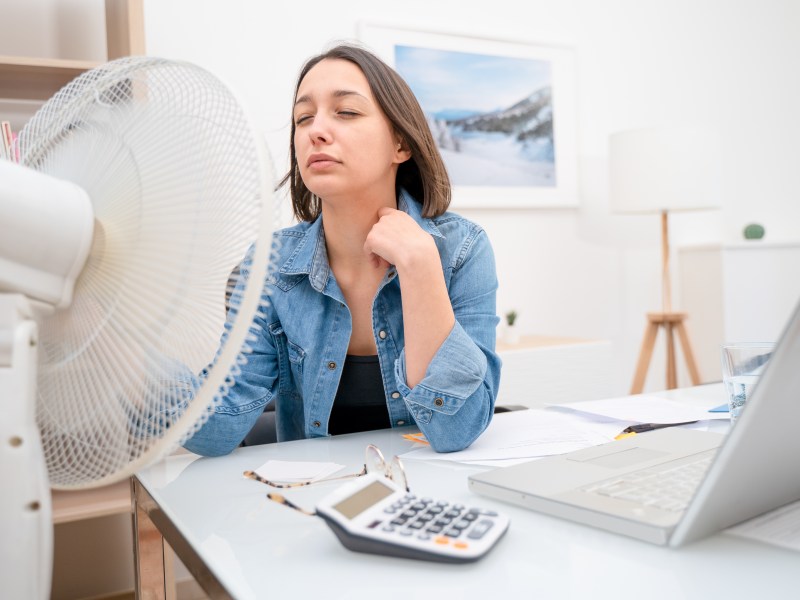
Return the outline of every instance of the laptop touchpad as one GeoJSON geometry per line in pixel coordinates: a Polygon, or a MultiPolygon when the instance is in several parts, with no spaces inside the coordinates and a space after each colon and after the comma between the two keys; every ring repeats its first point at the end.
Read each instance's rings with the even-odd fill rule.
{"type": "Polygon", "coordinates": [[[632,466],[636,464],[668,456],[669,453],[648,448],[634,447],[621,450],[604,449],[605,453],[600,453],[584,454],[580,456],[569,457],[570,460],[611,468],[622,468],[632,466]]]}

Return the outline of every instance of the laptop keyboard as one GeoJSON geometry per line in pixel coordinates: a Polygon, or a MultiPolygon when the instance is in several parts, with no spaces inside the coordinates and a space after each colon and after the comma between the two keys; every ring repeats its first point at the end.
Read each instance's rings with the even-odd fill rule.
{"type": "Polygon", "coordinates": [[[631,501],[665,510],[677,512],[682,511],[686,508],[700,482],[710,465],[714,455],[714,452],[701,454],[697,459],[674,466],[664,465],[654,468],[631,472],[615,478],[583,488],[588,493],[631,501]]]}

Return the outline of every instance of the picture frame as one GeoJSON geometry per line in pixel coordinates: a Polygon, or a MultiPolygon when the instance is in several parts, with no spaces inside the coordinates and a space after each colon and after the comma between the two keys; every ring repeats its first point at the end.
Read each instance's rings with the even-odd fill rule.
{"type": "Polygon", "coordinates": [[[411,87],[427,116],[453,185],[453,208],[570,208],[578,206],[577,189],[577,142],[574,51],[566,46],[532,44],[396,28],[362,22],[359,27],[359,41],[399,73],[411,87]]]}

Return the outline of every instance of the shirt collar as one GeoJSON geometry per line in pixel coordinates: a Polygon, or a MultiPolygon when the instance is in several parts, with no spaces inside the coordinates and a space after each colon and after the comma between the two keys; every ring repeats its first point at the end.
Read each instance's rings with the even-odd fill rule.
{"type": "MultiPolygon", "coordinates": [[[[280,268],[278,272],[283,275],[296,275],[307,274],[313,288],[320,292],[324,290],[330,275],[330,267],[328,261],[322,215],[309,225],[293,253],[280,268]]],[[[405,212],[425,231],[435,237],[445,238],[432,219],[423,217],[421,213],[422,207],[406,190],[401,188],[398,200],[398,210],[405,212]]]]}

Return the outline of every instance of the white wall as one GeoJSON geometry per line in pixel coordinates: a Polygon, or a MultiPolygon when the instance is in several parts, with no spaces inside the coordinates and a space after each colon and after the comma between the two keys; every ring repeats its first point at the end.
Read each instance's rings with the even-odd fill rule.
{"type": "MultiPolygon", "coordinates": [[[[580,209],[567,210],[462,210],[488,230],[496,251],[500,281],[499,310],[519,309],[519,324],[525,332],[612,339],[618,359],[614,376],[621,393],[629,386],[644,324],[644,312],[660,308],[658,217],[609,215],[606,168],[608,134],[617,130],[650,125],[687,123],[706,124],[719,130],[724,139],[724,209],[715,213],[677,214],[671,221],[674,245],[739,239],[742,226],[754,220],[763,223],[771,240],[799,238],[800,212],[798,171],[800,120],[794,115],[800,99],[800,4],[791,0],[659,0],[537,0],[520,4],[516,0],[379,3],[369,0],[353,0],[345,4],[309,0],[305,3],[195,0],[146,1],[145,8],[148,53],[188,59],[210,68],[239,90],[266,132],[279,170],[286,166],[290,98],[295,77],[303,61],[333,40],[356,38],[358,21],[507,40],[567,43],[575,47],[577,63],[580,209]]],[[[664,388],[663,359],[656,354],[647,389],[664,388]]]]}
{"type": "MultiPolygon", "coordinates": [[[[190,60],[212,70],[237,90],[267,138],[279,171],[285,169],[291,94],[296,74],[303,61],[333,40],[356,38],[358,21],[505,40],[568,43],[575,48],[577,62],[579,181],[580,208],[557,210],[462,210],[488,230],[495,248],[501,285],[498,300],[500,312],[516,307],[523,332],[612,339],[617,357],[614,378],[621,393],[629,386],[644,324],[644,312],[660,308],[658,221],[656,216],[622,216],[609,214],[607,187],[607,139],[610,132],[633,127],[681,123],[704,124],[717,128],[724,138],[724,209],[718,212],[681,214],[671,217],[673,245],[740,240],[742,226],[755,220],[765,225],[770,241],[799,239],[800,205],[797,201],[800,124],[795,108],[800,102],[800,4],[792,0],[650,0],[496,0],[492,2],[407,0],[401,3],[352,0],[346,3],[233,0],[144,0],[147,53],[190,60]]],[[[102,0],[0,0],[2,13],[25,25],[0,41],[0,52],[102,59],[102,0]]],[[[656,355],[647,388],[664,387],[662,355],[656,355]]]]}

